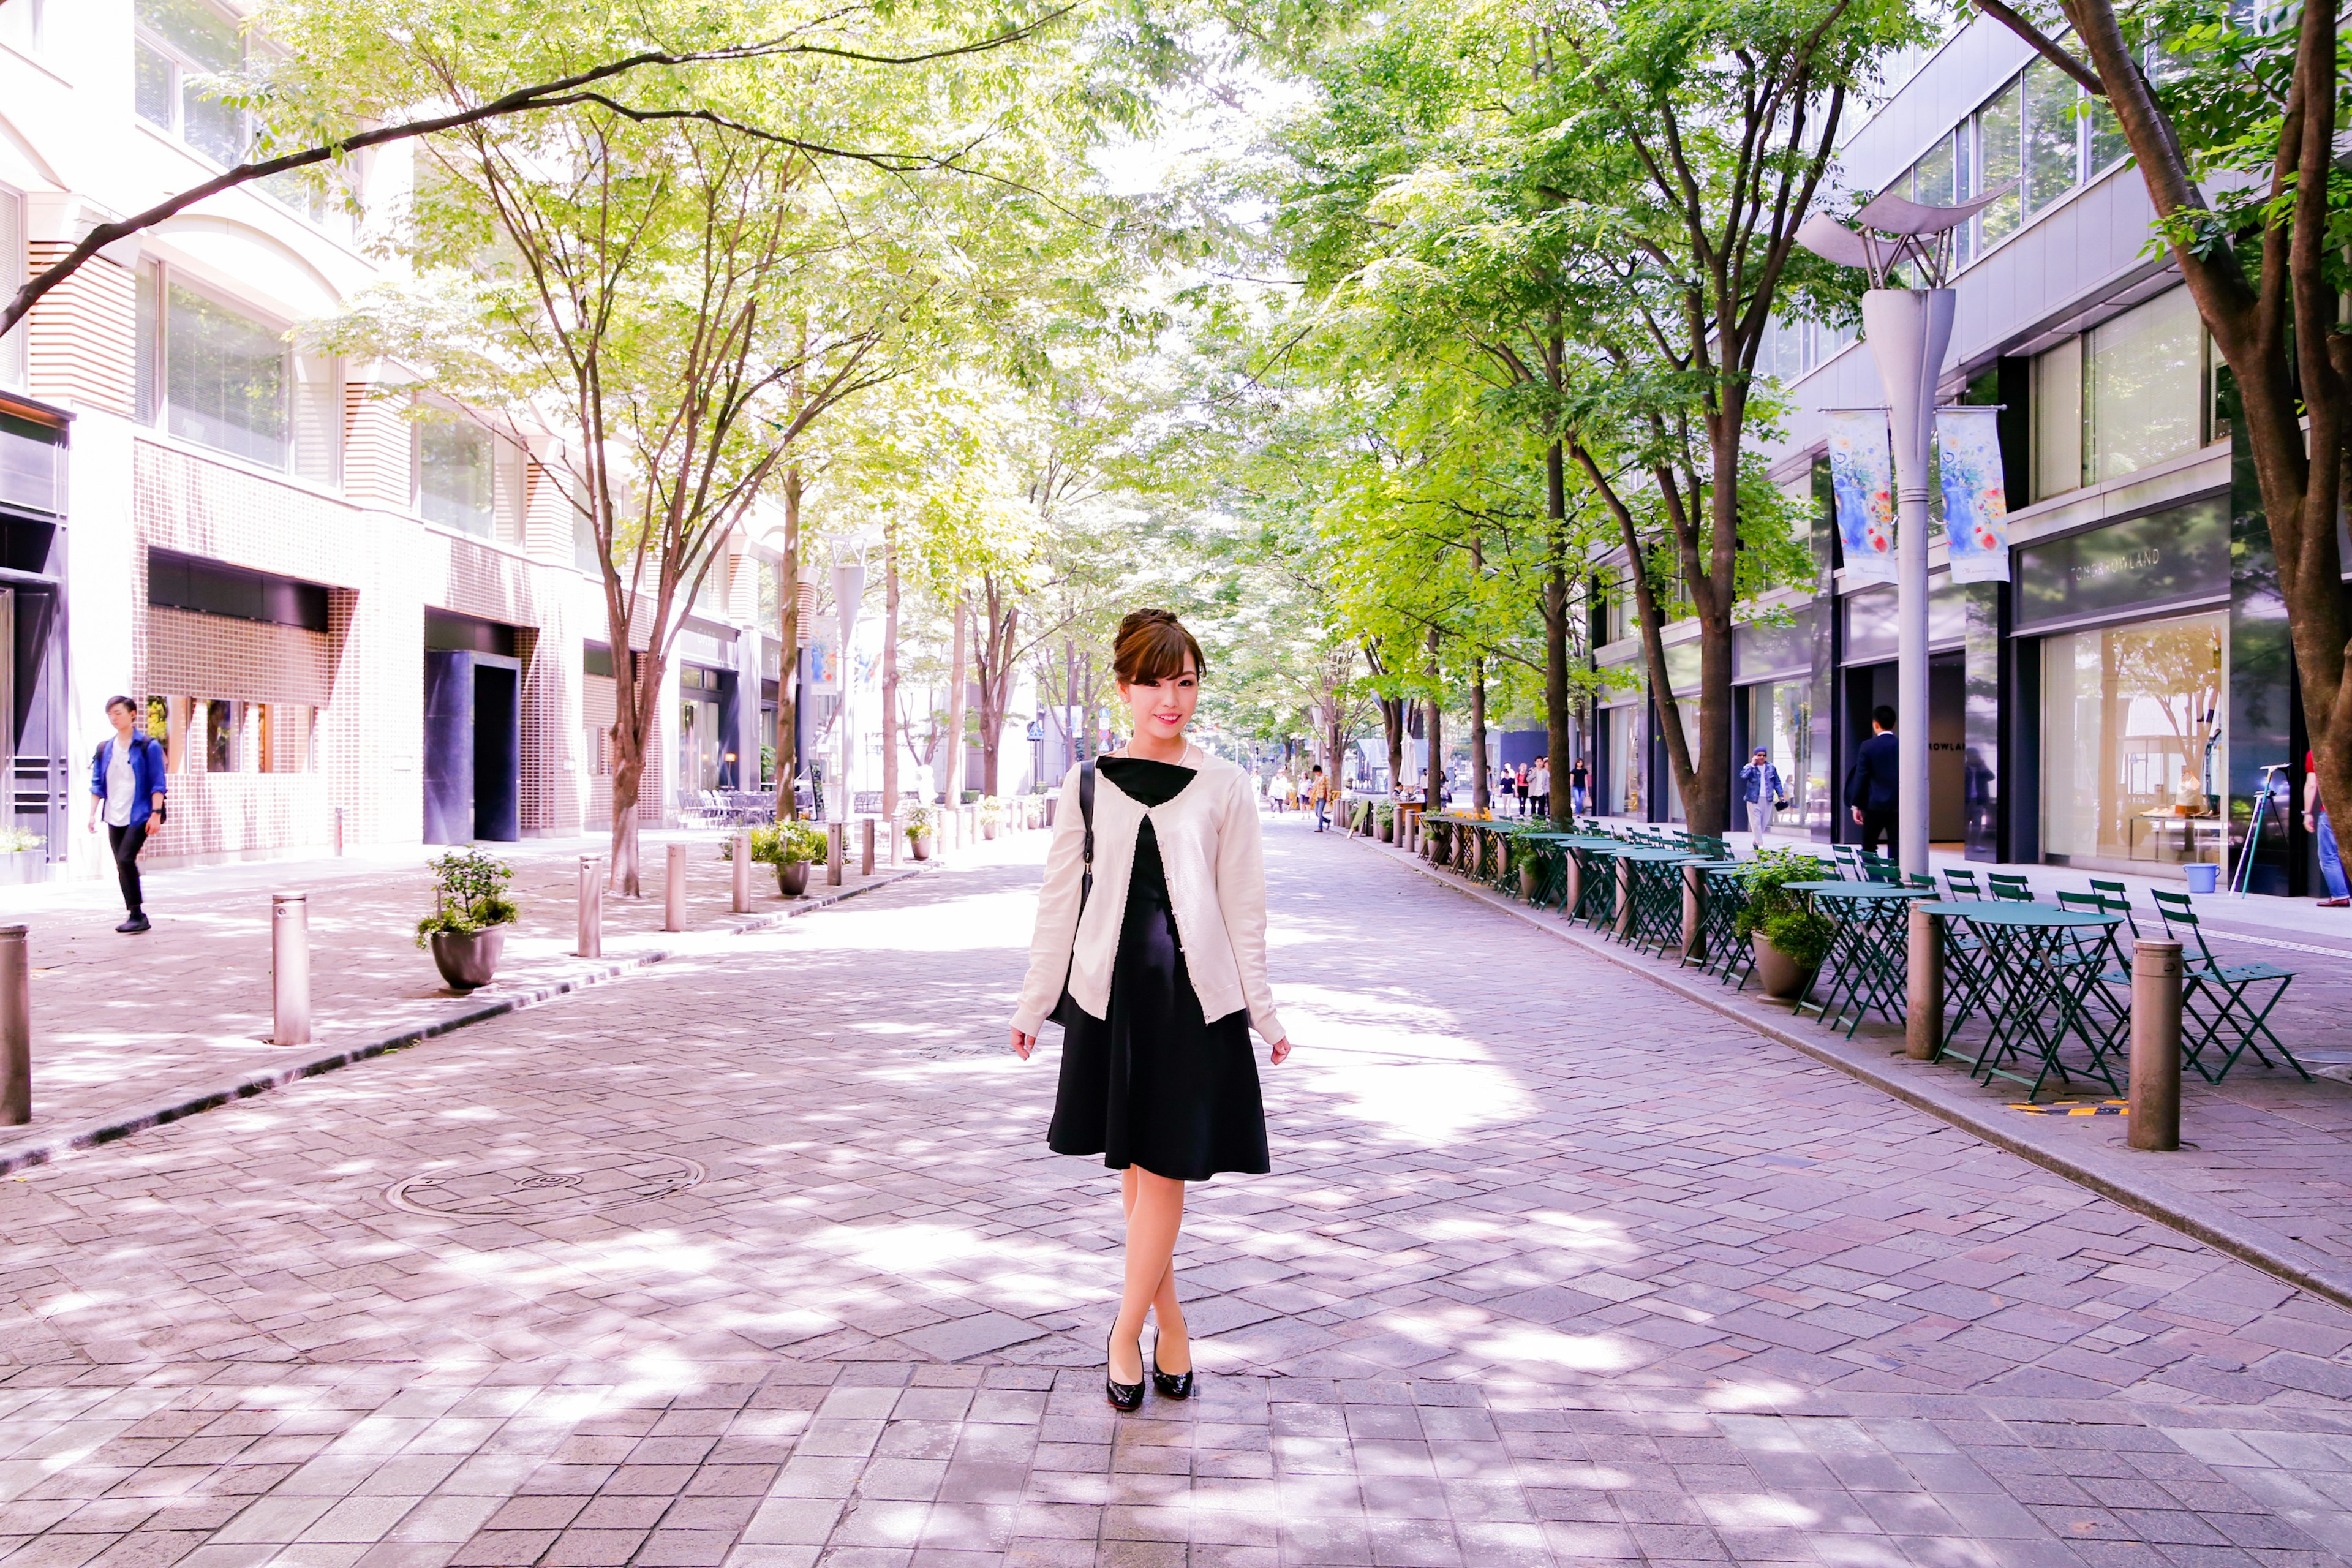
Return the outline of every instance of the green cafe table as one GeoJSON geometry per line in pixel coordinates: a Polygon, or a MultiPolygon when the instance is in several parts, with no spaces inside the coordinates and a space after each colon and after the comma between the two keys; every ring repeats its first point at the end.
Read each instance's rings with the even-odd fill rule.
{"type": "Polygon", "coordinates": [[[2124,917],[2038,903],[1982,900],[1935,900],[1921,905],[1928,913],[1966,926],[1977,943],[1972,953],[1947,942],[1947,1029],[1937,1055],[1968,1062],[1973,1075],[2026,1084],[2030,1101],[2053,1074],[2063,1083],[2073,1080],[2059,1053],[2070,1037],[2080,1039],[2088,1050],[2088,1072],[2117,1095],[2123,1091],[2105,1061],[2114,1036],[2092,1017],[2089,999],[2103,970],[2126,967],[2115,933],[2124,917]],[[1956,1047],[1960,1026],[1980,1013],[1988,1024],[1987,1040],[1972,1058],[1956,1047]]]}
{"type": "Polygon", "coordinates": [[[1694,858],[1685,850],[1654,846],[1627,846],[1613,858],[1626,876],[1630,910],[1621,907],[1617,935],[1621,942],[1642,952],[1655,948],[1660,953],[1681,943],[1683,866],[1694,858]]]}
{"type": "Polygon", "coordinates": [[[1703,973],[1715,974],[1719,963],[1727,963],[1737,945],[1737,915],[1745,897],[1741,880],[1745,863],[1736,859],[1690,858],[1683,863],[1685,877],[1696,871],[1699,884],[1697,900],[1698,928],[1695,941],[1685,945],[1682,964],[1699,963],[1703,973]]]}
{"type": "Polygon", "coordinates": [[[1644,847],[1605,836],[1573,836],[1563,840],[1560,847],[1573,863],[1575,874],[1568,879],[1563,892],[1563,910],[1573,922],[1587,923],[1596,931],[1616,928],[1620,922],[1617,857],[1644,847]]]}
{"type": "MultiPolygon", "coordinates": [[[[1556,903],[1567,914],[1571,879],[1566,873],[1576,863],[1573,846],[1595,839],[1596,836],[1543,830],[1525,831],[1517,836],[1524,853],[1533,852],[1540,868],[1536,893],[1531,901],[1538,909],[1556,903]]],[[[1614,842],[1600,838],[1598,842],[1614,842]]]]}
{"type": "Polygon", "coordinates": [[[1804,895],[1812,908],[1831,919],[1836,930],[1810,998],[1798,1002],[1798,1013],[1813,1008],[1826,1026],[1834,1027],[1843,1019],[1848,1038],[1873,1009],[1895,1024],[1904,1021],[1907,907],[1916,901],[1934,900],[1935,891],[1887,883],[1830,879],[1787,884],[1790,890],[1804,895]]]}

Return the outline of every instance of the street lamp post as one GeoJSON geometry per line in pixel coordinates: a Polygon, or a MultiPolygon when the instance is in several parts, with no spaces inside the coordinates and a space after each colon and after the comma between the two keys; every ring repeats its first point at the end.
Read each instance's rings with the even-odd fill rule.
{"type": "Polygon", "coordinates": [[[1952,335],[1956,294],[1942,285],[1950,275],[1952,232],[2011,188],[2011,181],[1956,206],[1927,205],[1890,194],[1879,195],[1855,213],[1856,228],[1818,213],[1801,226],[1796,240],[1828,260],[1866,269],[1874,285],[1863,301],[1864,332],[1888,397],[1891,450],[1896,495],[1895,554],[1898,620],[1898,744],[1897,858],[1906,876],[1927,876],[1930,810],[1927,616],[1928,443],[1935,437],[1936,387],[1952,335]],[[1888,287],[1894,276],[1904,269],[1929,284],[1925,288],[1888,287]]]}
{"type": "Polygon", "coordinates": [[[1888,397],[1892,454],[1896,494],[1898,814],[1895,852],[1906,877],[1929,874],[1929,742],[1927,631],[1928,444],[1934,436],[1936,385],[1951,335],[1956,295],[1948,289],[1875,289],[1864,295],[1863,310],[1865,338],[1888,397]]]}

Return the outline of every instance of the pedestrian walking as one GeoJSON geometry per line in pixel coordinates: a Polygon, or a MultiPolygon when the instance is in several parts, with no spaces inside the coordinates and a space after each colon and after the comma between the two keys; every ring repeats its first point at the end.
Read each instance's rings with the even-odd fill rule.
{"type": "Polygon", "coordinates": [[[1579,817],[1591,815],[1590,768],[1585,760],[1580,756],[1572,760],[1569,774],[1572,813],[1579,817]]]}
{"type": "Polygon", "coordinates": [[[94,835],[103,816],[128,916],[115,930],[131,935],[149,931],[152,925],[143,911],[143,894],[138,859],[152,827],[166,820],[166,766],[162,744],[137,726],[138,706],[128,696],[114,696],[105,707],[115,733],[99,744],[92,760],[89,829],[94,835]]]}
{"type": "Polygon", "coordinates": [[[1315,764],[1311,771],[1307,795],[1309,803],[1315,813],[1318,833],[1326,831],[1330,796],[1330,786],[1324,770],[1320,764],[1315,764]]]}
{"type": "Polygon", "coordinates": [[[1862,826],[1861,847],[1874,847],[1883,837],[1890,853],[1895,851],[1899,795],[1899,743],[1895,732],[1897,716],[1894,708],[1882,704],[1873,710],[1873,735],[1858,751],[1847,773],[1845,796],[1853,821],[1862,826]]]}
{"type": "Polygon", "coordinates": [[[1740,771],[1739,781],[1753,838],[1760,844],[1771,826],[1774,812],[1786,807],[1786,788],[1776,768],[1769,761],[1768,748],[1755,747],[1750,762],[1740,771]]]}
{"type": "Polygon", "coordinates": [[[2348,887],[2337,843],[2319,790],[2312,752],[2306,751],[2304,819],[2306,828],[2312,832],[2329,897],[2320,901],[2320,907],[2346,907],[2352,904],[2352,887],[2348,887]]]}
{"type": "Polygon", "coordinates": [[[1048,1147],[1121,1170],[1126,1240],[1122,1296],[1107,1341],[1106,1397],[1118,1411],[1136,1410],[1149,1381],[1164,1398],[1191,1396],[1193,1360],[1173,1270],[1187,1184],[1223,1173],[1265,1173],[1271,1168],[1250,1028],[1270,1044],[1269,1063],[1280,1066],[1291,1048],[1272,1004],[1266,972],[1265,887],[1259,823],[1242,770],[1186,741],[1205,666],[1199,645],[1171,612],[1142,609],[1122,620],[1114,645],[1114,679],[1133,717],[1132,739],[1122,752],[1072,769],[1062,785],[1025,981],[1011,1027],[1012,1049],[1026,1061],[1049,1015],[1063,1025],[1063,1054],[1048,1147]],[[1148,1316],[1157,1330],[1148,1362],[1139,1337],[1148,1316]]]}
{"type": "Polygon", "coordinates": [[[1528,783],[1530,800],[1530,815],[1538,817],[1548,817],[1549,814],[1551,781],[1548,757],[1537,759],[1530,768],[1528,783]]]}

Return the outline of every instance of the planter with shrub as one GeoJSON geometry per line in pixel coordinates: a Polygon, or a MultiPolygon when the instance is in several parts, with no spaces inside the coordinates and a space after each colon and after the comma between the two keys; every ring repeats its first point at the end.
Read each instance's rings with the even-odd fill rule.
{"type": "Polygon", "coordinates": [[[1803,997],[1825,956],[1836,931],[1832,922],[1809,907],[1801,894],[1792,890],[1790,884],[1826,879],[1831,868],[1815,857],[1790,849],[1766,849],[1743,869],[1744,901],[1734,923],[1738,937],[1751,943],[1757,963],[1757,978],[1766,995],[1791,1003],[1803,997]]]}
{"type": "Polygon", "coordinates": [[[918,805],[908,808],[905,815],[903,830],[908,839],[912,858],[918,861],[927,860],[929,857],[934,830],[932,807],[918,805]]]}
{"type": "Polygon", "coordinates": [[[469,991],[492,982],[499,962],[507,928],[519,919],[519,908],[504,890],[512,875],[512,867],[472,847],[450,851],[428,863],[436,877],[436,908],[416,925],[416,942],[421,947],[428,947],[444,979],[454,990],[469,991]]]}

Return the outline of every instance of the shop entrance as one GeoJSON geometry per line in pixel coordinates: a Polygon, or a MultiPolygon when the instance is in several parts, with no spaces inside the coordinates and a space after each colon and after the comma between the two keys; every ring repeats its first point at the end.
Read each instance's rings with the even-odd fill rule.
{"type": "Polygon", "coordinates": [[[479,651],[430,649],[425,653],[425,843],[457,844],[481,841],[510,842],[519,839],[520,763],[520,659],[479,651]]]}
{"type": "MultiPolygon", "coordinates": [[[[1966,688],[1963,656],[1956,652],[1931,658],[1929,664],[1929,837],[1935,847],[1959,854],[1965,847],[1965,711],[1966,688]]],[[[1844,673],[1846,767],[1872,734],[1872,712],[1877,706],[1898,707],[1897,664],[1891,662],[1849,668],[1844,673]]],[[[1853,841],[1857,833],[1846,805],[1843,778],[1837,787],[1839,841],[1853,841]]]]}

